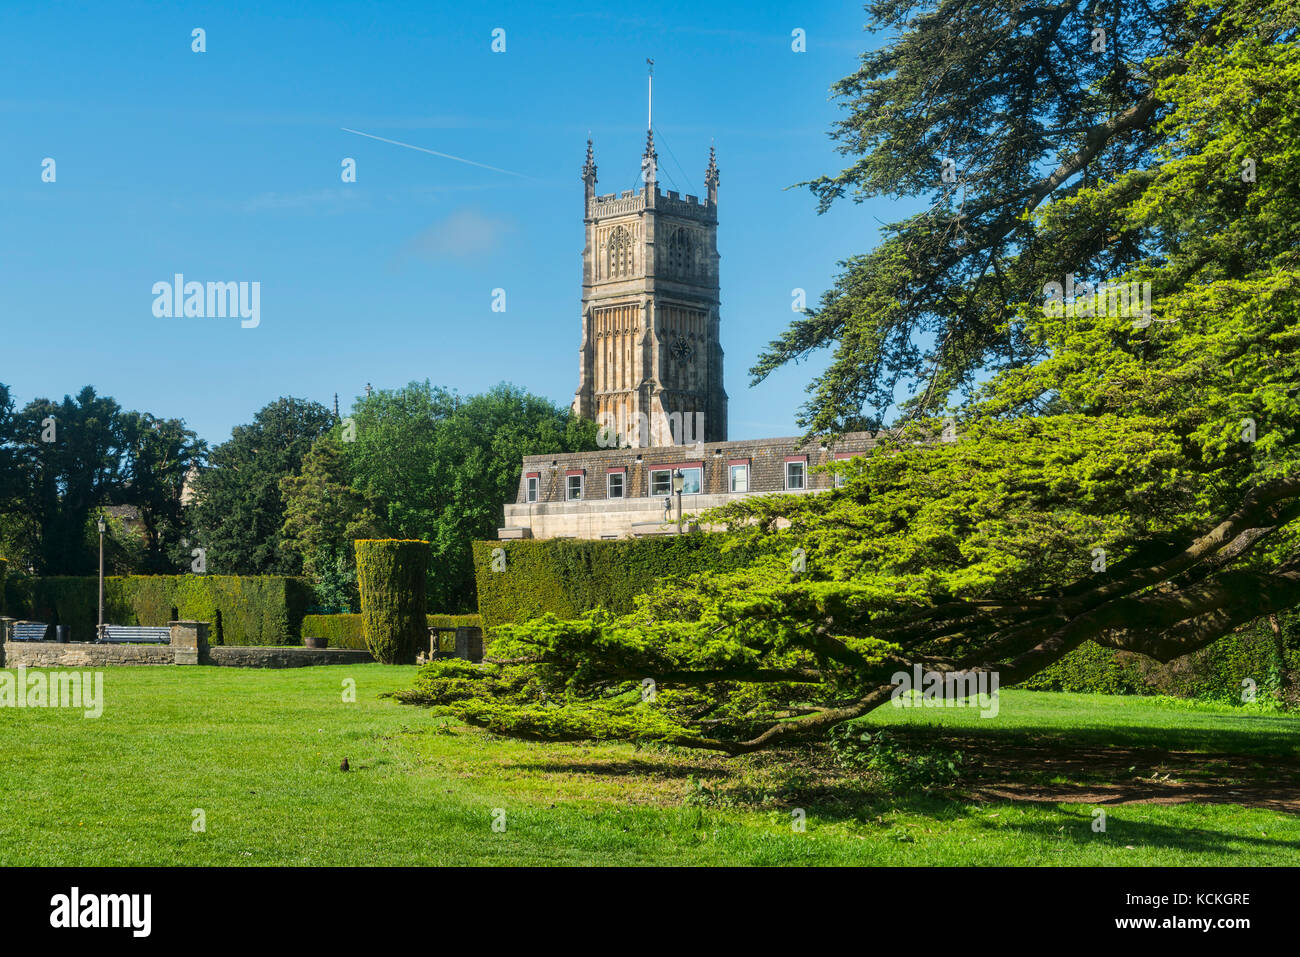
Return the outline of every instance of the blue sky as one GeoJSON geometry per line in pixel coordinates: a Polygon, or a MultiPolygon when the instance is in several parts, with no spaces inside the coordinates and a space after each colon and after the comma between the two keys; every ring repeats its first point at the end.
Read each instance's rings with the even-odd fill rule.
{"type": "Polygon", "coordinates": [[[792,288],[805,288],[812,304],[836,274],[836,261],[874,246],[881,223],[903,216],[887,202],[843,205],[819,217],[810,193],[786,188],[844,165],[826,133],[840,112],[827,91],[877,39],[866,34],[860,2],[656,5],[565,4],[113,4],[108,10],[53,3],[6,9],[0,47],[0,375],[20,402],[72,393],[88,382],[128,407],[182,419],[213,444],[281,394],[349,405],[368,383],[386,389],[424,378],[469,394],[506,380],[567,406],[576,387],[583,224],[581,170],[588,130],[594,140],[602,194],[635,187],[644,140],[647,56],[655,61],[655,121],[662,187],[700,195],[710,143],[719,153],[723,341],[732,438],[789,434],[817,361],[789,368],[751,389],[747,371],[764,345],[789,325],[792,288]],[[261,326],[243,330],[238,320],[155,318],[151,286],[180,272],[189,280],[261,282],[261,326]],[[351,128],[521,174],[512,176],[344,132],[351,128]],[[357,160],[357,183],[339,180],[344,157],[357,160]],[[191,30],[205,29],[207,52],[191,52],[191,30]],[[490,51],[493,29],[506,30],[506,53],[490,51]],[[791,51],[793,29],[806,30],[807,53],[791,51]],[[494,288],[506,289],[506,312],[491,311],[494,288]],[[40,181],[45,157],[55,159],[56,182],[40,181]]]}

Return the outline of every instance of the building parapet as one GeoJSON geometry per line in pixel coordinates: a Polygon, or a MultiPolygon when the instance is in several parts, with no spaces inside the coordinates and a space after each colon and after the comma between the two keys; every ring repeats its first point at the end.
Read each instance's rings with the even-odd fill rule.
{"type": "MultiPolygon", "coordinates": [[[[587,204],[587,219],[594,219],[632,214],[642,211],[646,206],[646,197],[642,191],[627,190],[617,194],[612,193],[592,197],[587,204]]],[[[662,211],[699,219],[711,219],[717,211],[708,201],[690,194],[683,195],[674,190],[660,192],[656,186],[654,206],[662,211]]]]}

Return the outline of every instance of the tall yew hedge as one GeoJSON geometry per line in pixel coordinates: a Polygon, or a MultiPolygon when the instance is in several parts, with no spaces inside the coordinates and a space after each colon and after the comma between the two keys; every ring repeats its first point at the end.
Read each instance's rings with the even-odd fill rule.
{"type": "Polygon", "coordinates": [[[420,540],[362,539],[355,542],[359,592],[367,647],[376,660],[383,663],[413,663],[417,652],[427,641],[425,576],[429,565],[430,543],[420,540]]]}
{"type": "MultiPolygon", "coordinates": [[[[210,641],[214,644],[237,645],[275,645],[298,644],[311,590],[304,579],[279,576],[162,575],[158,576],[110,576],[105,578],[105,621],[113,624],[158,626],[167,624],[175,614],[182,619],[211,622],[210,641]]],[[[98,579],[90,576],[59,576],[37,577],[16,576],[10,587],[10,615],[70,627],[72,641],[93,641],[98,614],[98,579]]]]}
{"type": "Polygon", "coordinates": [[[561,619],[575,618],[591,608],[602,607],[616,613],[630,611],[634,597],[666,578],[707,570],[734,568],[753,556],[738,549],[722,550],[722,535],[700,533],[688,535],[616,540],[570,540],[566,539],[476,542],[473,549],[479,611],[486,632],[500,624],[522,622],[551,612],[561,619]],[[493,561],[497,548],[504,559],[504,568],[493,561]]]}

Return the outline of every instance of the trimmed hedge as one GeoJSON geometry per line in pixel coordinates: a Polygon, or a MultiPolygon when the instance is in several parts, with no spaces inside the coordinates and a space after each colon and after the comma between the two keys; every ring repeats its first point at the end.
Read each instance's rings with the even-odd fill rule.
{"type": "Polygon", "coordinates": [[[1205,648],[1166,664],[1132,653],[1117,651],[1088,642],[1018,686],[1027,689],[1110,694],[1157,694],[1241,703],[1244,679],[1254,680],[1257,700],[1275,696],[1300,705],[1300,614],[1288,613],[1279,617],[1282,628],[1281,645],[1266,621],[1238,633],[1226,635],[1205,648]]]}
{"type": "MultiPolygon", "coordinates": [[[[180,619],[211,622],[210,643],[232,645],[283,645],[300,643],[301,623],[312,596],[308,582],[297,577],[186,575],[182,576],[110,576],[105,578],[105,621],[115,624],[157,626],[166,624],[177,614],[180,619]]],[[[98,579],[94,577],[51,576],[16,580],[14,615],[58,625],[69,625],[73,641],[93,641],[98,617],[98,579]]]]}
{"type": "Polygon", "coordinates": [[[388,664],[414,662],[416,653],[427,642],[426,607],[426,575],[429,563],[430,547],[428,542],[420,540],[362,539],[355,542],[358,585],[366,646],[376,661],[388,664]]]}
{"type": "MultiPolygon", "coordinates": [[[[309,615],[303,618],[302,631],[303,636],[314,636],[327,638],[330,647],[368,650],[364,636],[364,617],[360,614],[309,615]]],[[[426,614],[427,626],[449,628],[473,626],[482,628],[481,618],[478,614],[460,615],[444,615],[426,614]]]]}
{"type": "Polygon", "coordinates": [[[687,535],[615,540],[579,540],[565,539],[477,542],[473,546],[479,612],[486,632],[501,624],[526,621],[549,612],[562,619],[572,619],[593,608],[603,607],[617,614],[632,610],[633,599],[665,578],[708,570],[725,570],[743,565],[750,556],[742,548],[722,552],[723,535],[700,533],[687,535]],[[505,571],[493,571],[493,551],[504,548],[505,571]]]}

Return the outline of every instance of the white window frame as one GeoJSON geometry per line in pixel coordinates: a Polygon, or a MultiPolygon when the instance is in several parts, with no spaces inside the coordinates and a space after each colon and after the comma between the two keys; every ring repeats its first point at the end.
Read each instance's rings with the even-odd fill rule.
{"type": "Polygon", "coordinates": [[[607,498],[614,499],[626,498],[627,489],[626,474],[624,471],[612,471],[607,473],[607,498]],[[619,495],[613,495],[613,481],[616,477],[619,481],[619,495]]]}
{"type": "Polygon", "coordinates": [[[728,468],[728,486],[729,492],[736,494],[748,493],[750,489],[750,463],[739,463],[737,464],[730,464],[728,468]],[[744,478],[744,489],[736,489],[736,478],[737,470],[743,470],[744,478]]]}
{"type": "Polygon", "coordinates": [[[565,501],[578,501],[583,499],[585,495],[585,475],[581,474],[571,474],[566,476],[565,491],[565,501]],[[576,496],[572,494],[572,479],[578,479],[578,493],[576,496]]]}
{"type": "Polygon", "coordinates": [[[786,491],[803,491],[808,489],[808,464],[806,458],[801,460],[787,461],[784,464],[784,482],[786,491]],[[790,481],[791,477],[791,466],[798,466],[800,470],[801,482],[800,486],[792,486],[790,481]]]}
{"type": "Polygon", "coordinates": [[[526,476],[526,503],[532,504],[538,501],[540,493],[540,476],[526,476]]]}
{"type": "Polygon", "coordinates": [[[690,472],[697,472],[699,476],[696,489],[694,492],[686,490],[684,483],[682,495],[702,494],[703,490],[703,466],[692,466],[680,470],[685,478],[686,474],[690,472]]]}
{"type": "Polygon", "coordinates": [[[673,477],[678,471],[682,472],[684,479],[687,472],[695,472],[699,474],[698,486],[695,491],[688,491],[683,487],[683,495],[703,494],[703,464],[684,467],[677,466],[655,467],[648,470],[648,494],[652,497],[658,497],[664,495],[675,495],[672,485],[673,477]],[[656,474],[666,474],[668,478],[668,484],[666,490],[655,491],[655,478],[656,474]]]}
{"type": "Polygon", "coordinates": [[[648,475],[648,492],[651,497],[655,497],[672,494],[672,477],[673,469],[669,468],[654,468],[649,470],[648,475]],[[662,473],[668,476],[666,490],[656,491],[655,486],[655,476],[662,473]]]}

